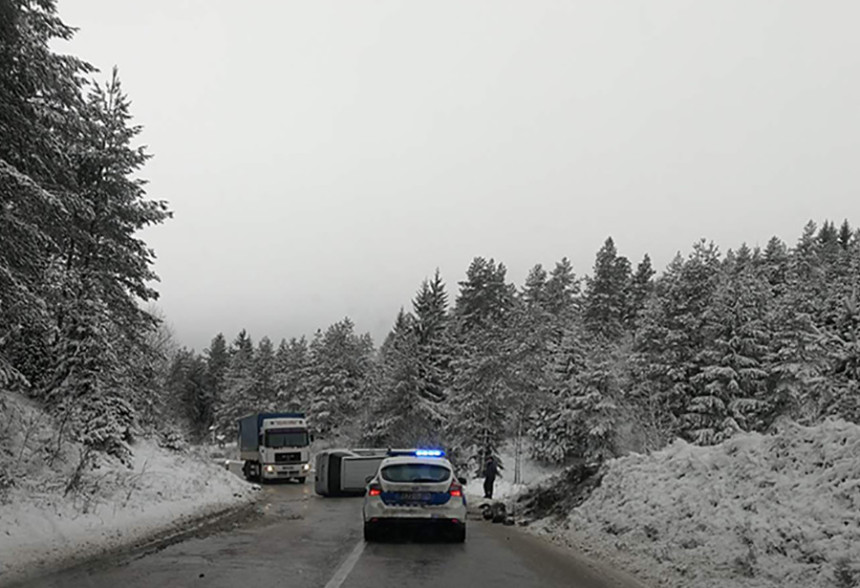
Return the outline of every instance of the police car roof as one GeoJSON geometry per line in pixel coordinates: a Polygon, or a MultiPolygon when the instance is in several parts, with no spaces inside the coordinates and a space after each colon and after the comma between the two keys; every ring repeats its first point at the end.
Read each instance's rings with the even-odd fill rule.
{"type": "Polygon", "coordinates": [[[401,455],[399,456],[391,456],[384,459],[380,465],[380,467],[385,467],[390,465],[405,464],[421,464],[440,465],[452,470],[450,462],[445,457],[430,457],[410,455],[401,455]]]}

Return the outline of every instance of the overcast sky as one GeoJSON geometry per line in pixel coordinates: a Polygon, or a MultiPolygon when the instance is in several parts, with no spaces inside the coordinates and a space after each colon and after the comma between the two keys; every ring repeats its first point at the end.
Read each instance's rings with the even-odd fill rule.
{"type": "Polygon", "coordinates": [[[483,256],[504,262],[518,286],[535,262],[549,267],[566,255],[579,275],[590,273],[596,251],[608,235],[635,265],[646,251],[661,271],[679,249],[684,255],[699,237],[714,240],[723,251],[745,242],[764,245],[772,234],[794,243],[807,219],[860,220],[860,2],[795,0],[535,1],[377,1],[59,0],[60,16],[80,30],[73,42],[60,47],[107,71],[116,63],[153,157],[142,175],[150,180],[149,198],[168,200],[176,218],[143,234],[157,252],[162,307],[182,344],[202,349],[219,330],[231,338],[244,326],[255,339],[308,335],[347,315],[380,342],[400,306],[408,306],[421,281],[438,267],[453,299],[472,257],[483,256]]]}

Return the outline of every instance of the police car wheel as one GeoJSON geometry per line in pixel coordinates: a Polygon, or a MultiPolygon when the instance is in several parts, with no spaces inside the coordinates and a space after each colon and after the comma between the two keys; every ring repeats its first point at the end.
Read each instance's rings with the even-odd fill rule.
{"type": "Polygon", "coordinates": [[[465,542],[466,536],[466,525],[459,525],[455,527],[452,536],[452,541],[456,543],[461,543],[465,542]]]}
{"type": "Polygon", "coordinates": [[[370,523],[364,523],[364,537],[365,541],[369,542],[378,541],[378,531],[377,526],[370,523]]]}

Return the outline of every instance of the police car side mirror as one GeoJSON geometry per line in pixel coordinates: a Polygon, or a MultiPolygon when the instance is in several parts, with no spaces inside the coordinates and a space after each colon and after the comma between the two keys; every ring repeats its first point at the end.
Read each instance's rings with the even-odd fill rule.
{"type": "Polygon", "coordinates": [[[462,485],[466,485],[467,483],[467,481],[465,477],[458,477],[458,482],[462,485]]]}

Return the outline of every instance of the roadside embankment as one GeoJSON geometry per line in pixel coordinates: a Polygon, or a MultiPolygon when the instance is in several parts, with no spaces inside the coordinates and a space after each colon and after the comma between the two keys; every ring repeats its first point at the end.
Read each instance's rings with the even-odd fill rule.
{"type": "MultiPolygon", "coordinates": [[[[860,583],[860,426],[842,421],[828,421],[810,428],[787,422],[773,435],[742,434],[714,447],[698,447],[679,440],[663,450],[650,455],[636,454],[613,460],[582,503],[547,516],[529,525],[534,532],[612,563],[656,586],[695,588],[808,588],[852,588],[860,583]]],[[[558,495],[572,495],[579,491],[577,483],[571,483],[567,493],[554,489],[558,495]]],[[[560,477],[552,483],[565,486],[560,477]]]]}
{"type": "Polygon", "coordinates": [[[79,468],[81,447],[68,441],[58,450],[51,446],[55,422],[34,403],[18,395],[0,392],[0,490],[0,585],[127,547],[135,549],[155,539],[164,540],[249,504],[255,500],[258,488],[243,481],[198,451],[166,449],[153,440],[141,439],[132,444],[133,456],[130,467],[114,459],[100,458],[96,468],[79,468]]]}

